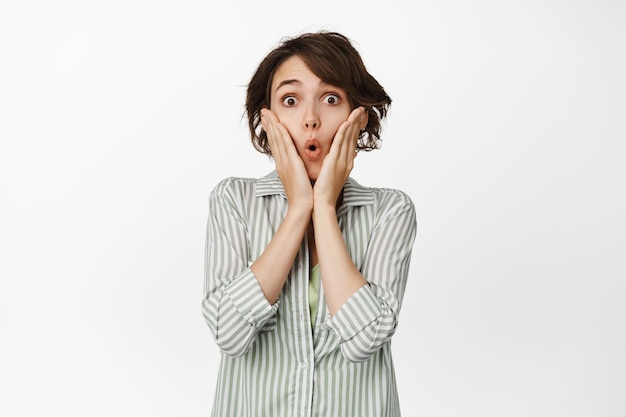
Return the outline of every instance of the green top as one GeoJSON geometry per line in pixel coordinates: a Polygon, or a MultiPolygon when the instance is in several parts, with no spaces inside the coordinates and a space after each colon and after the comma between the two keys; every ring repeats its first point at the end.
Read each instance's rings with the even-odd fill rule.
{"type": "Polygon", "coordinates": [[[320,280],[319,264],[317,264],[311,268],[309,280],[309,302],[311,322],[312,327],[314,327],[315,319],[318,305],[320,280]]]}

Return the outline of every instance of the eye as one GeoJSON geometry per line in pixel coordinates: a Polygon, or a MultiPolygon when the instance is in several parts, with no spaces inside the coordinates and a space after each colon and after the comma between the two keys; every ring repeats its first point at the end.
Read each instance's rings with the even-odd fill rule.
{"type": "Polygon", "coordinates": [[[331,93],[333,94],[329,94],[324,97],[323,102],[330,105],[334,105],[339,104],[340,100],[340,96],[337,94],[331,93]]]}
{"type": "Polygon", "coordinates": [[[283,105],[290,107],[295,106],[298,102],[298,100],[293,96],[285,96],[282,100],[283,105]]]}

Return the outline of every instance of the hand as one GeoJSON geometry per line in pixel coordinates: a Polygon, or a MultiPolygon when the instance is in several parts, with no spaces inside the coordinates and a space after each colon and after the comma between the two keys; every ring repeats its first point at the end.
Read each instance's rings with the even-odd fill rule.
{"type": "Polygon", "coordinates": [[[304,164],[296,149],[292,139],[285,126],[281,124],[275,114],[270,109],[261,109],[261,120],[262,126],[267,134],[269,144],[275,163],[277,172],[285,190],[287,197],[289,209],[300,210],[309,214],[313,208],[313,190],[304,164]]]}
{"type": "Polygon", "coordinates": [[[320,173],[314,187],[314,204],[330,205],[334,208],[344,185],[354,165],[354,159],[356,156],[356,147],[360,130],[366,126],[367,122],[367,114],[363,106],[353,110],[346,121],[341,124],[333,140],[329,153],[324,159],[320,173]]]}

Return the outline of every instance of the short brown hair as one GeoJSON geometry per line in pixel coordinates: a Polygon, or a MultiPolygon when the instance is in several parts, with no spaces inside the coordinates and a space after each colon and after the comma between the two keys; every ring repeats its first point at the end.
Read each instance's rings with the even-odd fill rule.
{"type": "Polygon", "coordinates": [[[353,46],[348,38],[341,34],[334,32],[321,31],[316,33],[307,33],[284,40],[263,59],[248,85],[245,109],[252,141],[255,148],[260,152],[271,155],[266,132],[259,128],[261,108],[270,107],[271,84],[276,70],[285,60],[293,56],[299,56],[313,73],[324,82],[344,89],[349,97],[352,109],[362,106],[368,111],[368,124],[360,134],[357,144],[357,150],[364,150],[368,151],[379,148],[380,141],[381,121],[386,117],[391,101],[383,88],[366,69],[359,53],[353,46]]]}

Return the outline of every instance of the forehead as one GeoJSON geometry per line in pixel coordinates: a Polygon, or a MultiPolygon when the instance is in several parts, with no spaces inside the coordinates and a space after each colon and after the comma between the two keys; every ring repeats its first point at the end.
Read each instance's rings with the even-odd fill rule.
{"type": "Polygon", "coordinates": [[[321,79],[314,74],[300,57],[295,55],[288,58],[279,65],[274,74],[272,81],[272,91],[276,91],[278,87],[287,82],[290,84],[307,84],[311,83],[317,85],[324,84],[321,79]]]}

